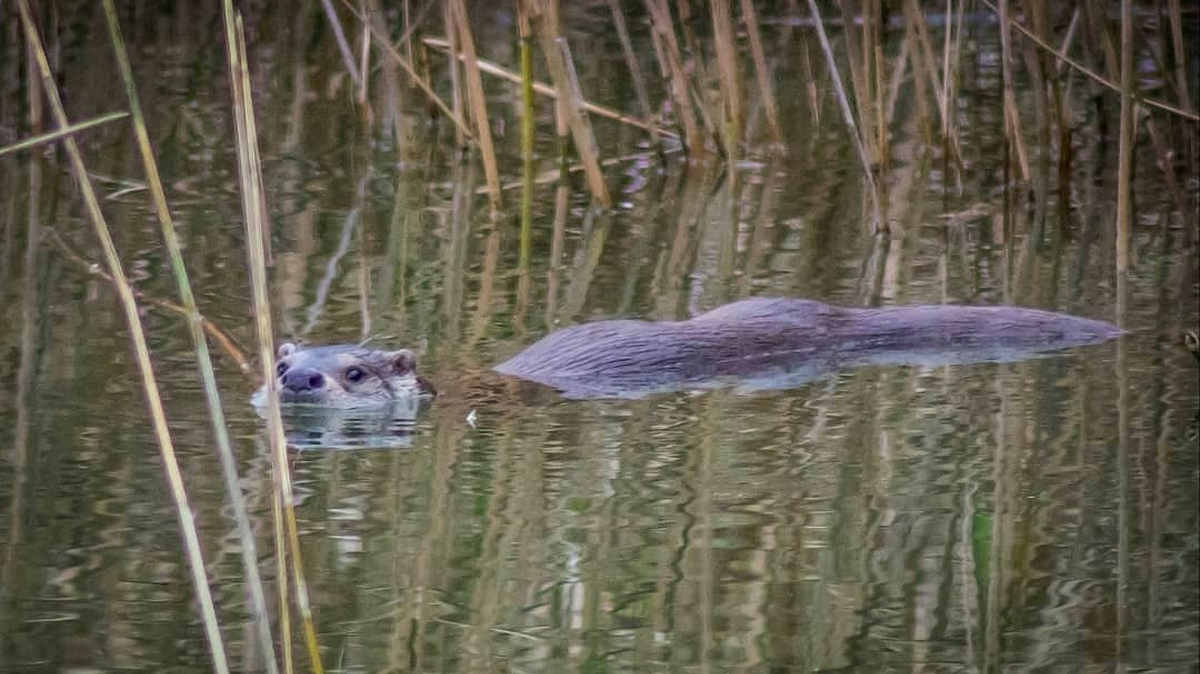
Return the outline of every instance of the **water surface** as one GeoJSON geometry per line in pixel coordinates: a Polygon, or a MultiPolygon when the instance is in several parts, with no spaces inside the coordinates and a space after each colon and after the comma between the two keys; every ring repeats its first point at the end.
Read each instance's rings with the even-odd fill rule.
{"type": "MultiPolygon", "coordinates": [[[[555,327],[611,316],[677,320],[743,296],[795,296],[855,306],[937,303],[1008,304],[1052,309],[1118,323],[1130,332],[1119,340],[1016,362],[865,367],[836,371],[784,390],[689,390],[630,400],[440,400],[358,447],[326,448],[319,433],[293,457],[304,560],[325,667],[336,672],[1187,671],[1199,658],[1198,367],[1179,337],[1200,322],[1194,166],[1181,210],[1146,143],[1138,144],[1133,271],[1119,284],[1114,272],[1116,108],[1076,107],[1071,208],[1057,208],[1058,191],[1038,182],[1005,201],[995,28],[983,23],[960,96],[965,169],[948,169],[940,142],[925,142],[910,92],[896,100],[887,237],[869,229],[860,170],[825,79],[819,118],[806,103],[801,50],[819,58],[811,30],[768,21],[771,65],[789,145],[775,154],[753,142],[733,166],[655,156],[640,131],[595,119],[602,155],[627,158],[606,175],[619,203],[608,212],[592,208],[581,177],[537,185],[528,263],[522,259],[518,189],[490,216],[477,156],[459,154],[450,125],[429,118],[415,89],[404,88],[393,127],[366,131],[330,36],[312,28],[320,10],[294,17],[265,10],[248,21],[273,235],[272,291],[278,336],[322,343],[362,339],[415,349],[433,381],[463,387],[555,327]],[[292,21],[313,31],[311,41],[288,36],[292,21]]],[[[41,154],[3,158],[0,434],[0,671],[210,671],[181,544],[115,293],[54,243],[100,259],[64,160],[41,154]]],[[[223,61],[209,8],[132,24],[136,71],[200,307],[244,348],[254,341],[223,61]]],[[[259,667],[247,628],[242,569],[186,330],[176,314],[152,308],[143,315],[235,670],[259,667]]],[[[85,136],[85,150],[128,271],[146,294],[171,300],[174,286],[144,192],[124,189],[142,178],[128,133],[115,127],[85,136]]],[[[268,581],[273,579],[269,469],[261,422],[247,402],[256,385],[218,348],[218,373],[268,581]]],[[[62,50],[69,113],[79,119],[117,106],[104,32],[85,17],[65,22],[62,50]]],[[[633,99],[606,13],[568,14],[584,89],[600,103],[626,109],[633,99]]],[[[505,182],[519,180],[519,95],[509,84],[486,82],[505,182]]],[[[482,56],[514,64],[512,18],[502,8],[475,16],[482,56]]],[[[539,172],[557,166],[551,109],[539,107],[539,172]]],[[[647,70],[653,57],[645,22],[630,23],[647,70]]],[[[765,138],[761,111],[751,112],[752,138],[765,138]]]]}

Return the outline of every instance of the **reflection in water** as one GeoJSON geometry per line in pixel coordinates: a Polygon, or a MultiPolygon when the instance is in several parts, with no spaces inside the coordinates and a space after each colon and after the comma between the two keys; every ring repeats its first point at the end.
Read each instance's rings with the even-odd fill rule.
{"type": "MultiPolygon", "coordinates": [[[[285,405],[280,408],[288,447],[296,450],[313,449],[346,449],[380,447],[403,448],[411,446],[417,413],[422,400],[414,396],[406,396],[389,404],[362,408],[341,409],[311,405],[285,405]]],[[[257,406],[256,411],[263,412],[257,406]]]]}
{"type": "MultiPolygon", "coordinates": [[[[764,22],[778,91],[811,93],[779,99],[789,148],[735,163],[663,161],[629,128],[595,120],[602,156],[637,158],[608,176],[619,207],[594,211],[573,179],[536,186],[528,242],[515,224],[515,201],[493,218],[476,191],[483,174],[402,86],[379,107],[397,147],[358,143],[363,123],[331,36],[311,28],[321,15],[272,6],[249,20],[268,195],[275,222],[273,287],[280,335],[331,344],[364,339],[413,347],[435,382],[463,384],[555,329],[603,318],[679,319],[748,296],[808,297],[848,306],[968,304],[1039,307],[1122,322],[1120,340],[1013,362],[1010,354],[908,350],[891,360],[826,361],[728,389],[663,391],[637,399],[529,401],[497,395],[485,405],[446,399],[376,414],[316,409],[289,414],[301,542],[325,665],[336,672],[551,672],[1032,671],[1188,670],[1200,655],[1195,362],[1174,336],[1197,325],[1200,272],[1194,240],[1194,181],[1169,193],[1153,153],[1138,151],[1135,188],[1139,213],[1125,312],[1117,316],[1111,255],[1115,119],[1086,99],[1076,99],[1069,203],[1055,203],[1058,185],[1034,185],[1032,212],[1004,210],[998,167],[1004,151],[994,24],[981,24],[956,93],[963,166],[949,166],[924,133],[910,89],[917,81],[898,68],[888,185],[891,238],[865,231],[859,170],[824,80],[801,77],[817,48],[810,32],[764,22]],[[310,30],[274,31],[280,20],[310,30]]],[[[0,403],[0,671],[209,671],[172,516],[111,290],[36,238],[48,226],[85,256],[94,248],[55,155],[0,157],[2,223],[0,403]]],[[[239,344],[251,343],[221,63],[208,58],[215,3],[182,4],[174,19],[140,32],[138,78],[201,309],[239,344]]],[[[236,671],[255,671],[240,562],[186,334],[175,315],[146,313],[154,357],[236,671]]],[[[143,196],[111,184],[104,204],[138,289],[167,299],[174,291],[143,196]]],[[[90,12],[60,12],[71,36],[60,45],[73,113],[108,109],[113,101],[103,32],[77,26],[90,12]]],[[[598,102],[625,109],[626,84],[608,22],[566,2],[581,84],[598,102]]],[[[256,413],[241,402],[229,406],[251,516],[268,552],[271,482],[256,413]]],[[[489,81],[487,92],[505,183],[520,172],[514,90],[489,81]]],[[[97,177],[139,181],[121,128],[88,131],[89,167],[97,177]]],[[[489,59],[512,64],[511,4],[478,5],[479,45],[489,59]]],[[[243,401],[250,386],[232,362],[218,360],[225,401],[243,401]]],[[[0,89],[0,131],[25,127],[11,119],[25,92],[0,89]]],[[[537,138],[538,174],[558,168],[555,138],[537,138]]],[[[629,22],[638,53],[654,52],[644,24],[629,22]]],[[[885,34],[887,58],[904,52],[900,32],[885,34]]],[[[549,105],[537,109],[539,128],[554,128],[549,105]]],[[[0,59],[15,83],[22,59],[0,59]]],[[[747,126],[763,128],[749,100],[747,126]]],[[[1079,82],[1065,96],[1092,96],[1079,82]]]]}

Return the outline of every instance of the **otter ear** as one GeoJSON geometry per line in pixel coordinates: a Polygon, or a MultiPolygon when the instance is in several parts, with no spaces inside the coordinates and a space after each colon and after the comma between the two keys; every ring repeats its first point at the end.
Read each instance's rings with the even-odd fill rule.
{"type": "Polygon", "coordinates": [[[414,353],[407,349],[402,349],[387,353],[388,360],[392,365],[394,372],[398,375],[402,375],[407,374],[416,370],[416,358],[414,353]]]}
{"type": "Polygon", "coordinates": [[[277,350],[276,357],[280,359],[287,357],[296,352],[298,348],[293,342],[284,342],[279,345],[277,350]]]}

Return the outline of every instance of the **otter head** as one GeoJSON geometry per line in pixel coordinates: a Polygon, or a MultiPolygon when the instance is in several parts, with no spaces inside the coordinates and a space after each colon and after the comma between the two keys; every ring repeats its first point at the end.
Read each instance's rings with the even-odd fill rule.
{"type": "MultiPolygon", "coordinates": [[[[416,372],[416,356],[407,349],[388,351],[349,345],[340,345],[304,348],[289,342],[280,345],[277,351],[276,380],[281,404],[305,404],[335,407],[355,407],[385,405],[394,401],[432,395],[436,393],[427,381],[416,372]]],[[[265,387],[254,396],[260,402],[265,393],[265,387]]]]}

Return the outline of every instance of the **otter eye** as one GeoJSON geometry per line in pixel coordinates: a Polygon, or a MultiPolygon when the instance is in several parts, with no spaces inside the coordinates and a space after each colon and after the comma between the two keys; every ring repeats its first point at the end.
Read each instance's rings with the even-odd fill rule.
{"type": "Polygon", "coordinates": [[[283,362],[278,362],[276,368],[277,376],[281,376],[285,374],[288,369],[288,365],[283,362]]]}
{"type": "Polygon", "coordinates": [[[366,376],[365,371],[360,368],[355,366],[356,367],[351,367],[346,370],[345,375],[346,380],[352,383],[360,383],[366,376]]]}

